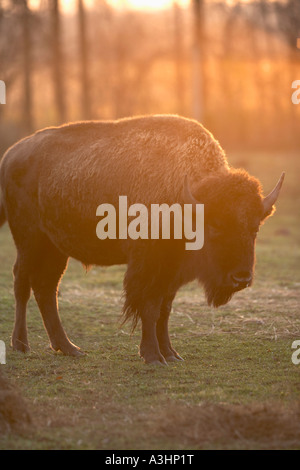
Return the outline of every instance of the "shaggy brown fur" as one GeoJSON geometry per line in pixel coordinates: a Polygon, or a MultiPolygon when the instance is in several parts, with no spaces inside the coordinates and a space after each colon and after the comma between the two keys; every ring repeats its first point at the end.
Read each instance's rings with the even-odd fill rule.
{"type": "Polygon", "coordinates": [[[149,116],[109,122],[83,122],[45,129],[21,141],[7,151],[0,166],[0,185],[2,193],[0,200],[0,224],[6,216],[18,250],[15,268],[16,321],[12,340],[13,348],[24,351],[29,349],[26,324],[26,306],[32,287],[41,312],[53,349],[74,355],[80,354],[78,348],[69,341],[62,327],[57,310],[57,289],[70,257],[78,259],[85,265],[99,265],[128,264],[124,285],[125,294],[124,313],[126,319],[142,320],[142,339],[140,353],[147,362],[161,362],[181,359],[171,345],[168,333],[168,322],[172,301],[179,287],[196,278],[204,285],[208,303],[217,306],[226,303],[235,292],[251,284],[253,273],[255,236],[261,222],[270,213],[265,211],[259,182],[244,171],[229,168],[224,152],[212,135],[197,122],[176,116],[149,116]],[[127,195],[128,204],[141,203],[147,206],[156,203],[185,203],[182,184],[187,175],[192,194],[205,206],[205,247],[196,253],[184,250],[184,240],[99,240],[96,235],[96,207],[105,202],[118,207],[119,195],[127,195]]]}

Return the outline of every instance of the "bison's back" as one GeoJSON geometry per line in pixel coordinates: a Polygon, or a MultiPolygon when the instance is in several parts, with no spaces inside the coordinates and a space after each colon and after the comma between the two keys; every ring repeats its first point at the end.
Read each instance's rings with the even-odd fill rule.
{"type": "MultiPolygon", "coordinates": [[[[208,131],[194,121],[174,116],[150,116],[109,122],[90,122],[73,124],[44,131],[46,143],[45,147],[42,177],[51,183],[51,187],[67,191],[75,189],[83,194],[87,192],[90,200],[90,192],[101,198],[102,194],[106,197],[114,193],[126,194],[129,199],[138,197],[139,202],[153,202],[158,198],[166,202],[181,192],[184,175],[188,175],[190,180],[200,180],[204,175],[221,171],[227,167],[225,155],[218,143],[208,131]]],[[[71,194],[75,202],[76,195],[71,194]]]]}

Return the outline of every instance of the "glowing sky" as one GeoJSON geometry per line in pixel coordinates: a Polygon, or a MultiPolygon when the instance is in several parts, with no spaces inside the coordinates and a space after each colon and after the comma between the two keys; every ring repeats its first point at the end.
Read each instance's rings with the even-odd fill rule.
{"type": "MultiPolygon", "coordinates": [[[[147,9],[150,10],[152,9],[167,8],[173,5],[173,0],[107,0],[108,3],[114,7],[119,8],[147,9]]],[[[69,12],[75,11],[77,7],[77,0],[61,0],[61,5],[63,10],[69,12]]],[[[182,6],[186,6],[190,4],[190,0],[177,0],[177,3],[182,6]]],[[[29,0],[30,5],[34,8],[38,6],[41,0],[29,0]]],[[[85,0],[86,7],[93,6],[93,0],[85,0]]]]}
{"type": "MultiPolygon", "coordinates": [[[[174,0],[106,0],[108,4],[109,4],[116,8],[120,9],[124,8],[125,9],[149,10],[169,8],[173,6],[174,0]]],[[[72,12],[76,11],[77,7],[77,0],[60,0],[61,7],[63,11],[68,12],[72,12]]],[[[191,6],[191,0],[176,0],[177,4],[183,7],[191,6]]],[[[37,8],[40,4],[41,0],[29,0],[29,3],[32,8],[37,8]]],[[[94,3],[94,0],[84,0],[86,7],[92,7],[94,3]]],[[[223,0],[224,2],[234,4],[238,0],[223,0]]],[[[248,0],[241,0],[244,1],[250,1],[248,0]]],[[[217,1],[215,0],[209,0],[212,1],[217,1]]]]}
{"type": "MultiPolygon", "coordinates": [[[[114,6],[118,7],[123,6],[138,9],[151,9],[166,8],[170,7],[173,3],[173,0],[117,0],[109,0],[109,3],[114,6]]],[[[190,1],[191,0],[178,0],[177,3],[183,6],[189,5],[190,1]]]]}

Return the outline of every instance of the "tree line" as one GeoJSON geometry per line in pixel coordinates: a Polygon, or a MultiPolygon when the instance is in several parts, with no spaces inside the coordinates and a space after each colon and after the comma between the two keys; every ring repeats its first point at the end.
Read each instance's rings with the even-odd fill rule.
{"type": "Polygon", "coordinates": [[[62,0],[41,0],[34,9],[29,0],[0,0],[0,78],[6,84],[7,104],[0,106],[0,126],[8,140],[13,140],[18,134],[24,135],[46,125],[55,125],[71,120],[96,119],[113,119],[135,114],[164,113],[176,113],[200,120],[223,142],[230,146],[296,147],[299,143],[300,106],[292,105],[292,82],[300,78],[300,51],[297,47],[297,39],[300,35],[300,2],[296,0],[276,1],[261,0],[254,2],[232,1],[229,5],[226,1],[191,0],[189,8],[184,8],[175,0],[171,9],[154,12],[114,9],[106,0],[95,0],[92,7],[87,8],[84,0],[76,0],[72,13],[64,11],[62,0]]]}

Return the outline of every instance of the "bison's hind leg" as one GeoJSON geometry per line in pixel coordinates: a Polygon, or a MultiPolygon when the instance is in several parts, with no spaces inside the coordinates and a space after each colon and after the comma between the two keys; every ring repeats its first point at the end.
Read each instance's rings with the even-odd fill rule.
{"type": "Polygon", "coordinates": [[[62,326],[58,311],[58,300],[57,302],[58,287],[62,276],[67,266],[68,257],[59,251],[54,245],[46,236],[42,234],[35,249],[34,264],[33,262],[30,277],[31,285],[42,316],[45,328],[48,334],[50,340],[51,348],[56,351],[60,351],[67,355],[76,356],[81,355],[80,349],[69,340],[62,326]]]}
{"type": "Polygon", "coordinates": [[[28,352],[30,349],[27,336],[26,315],[26,309],[28,300],[29,300],[31,288],[30,289],[29,268],[25,258],[19,252],[14,267],[14,289],[16,302],[15,323],[12,338],[12,345],[13,349],[23,352],[28,352]]]}
{"type": "Polygon", "coordinates": [[[31,287],[32,288],[42,316],[45,328],[48,334],[52,348],[56,351],[60,351],[67,355],[77,356],[82,354],[77,346],[74,345],[68,338],[62,326],[59,315],[58,310],[57,296],[59,283],[67,265],[68,257],[59,251],[44,233],[32,228],[30,233],[23,231],[22,237],[19,237],[19,232],[15,233],[15,240],[18,252],[17,260],[14,269],[14,285],[16,301],[16,311],[15,324],[12,336],[12,345],[14,349],[24,352],[29,351],[29,346],[27,338],[26,315],[26,307],[30,294],[31,287]]]}

